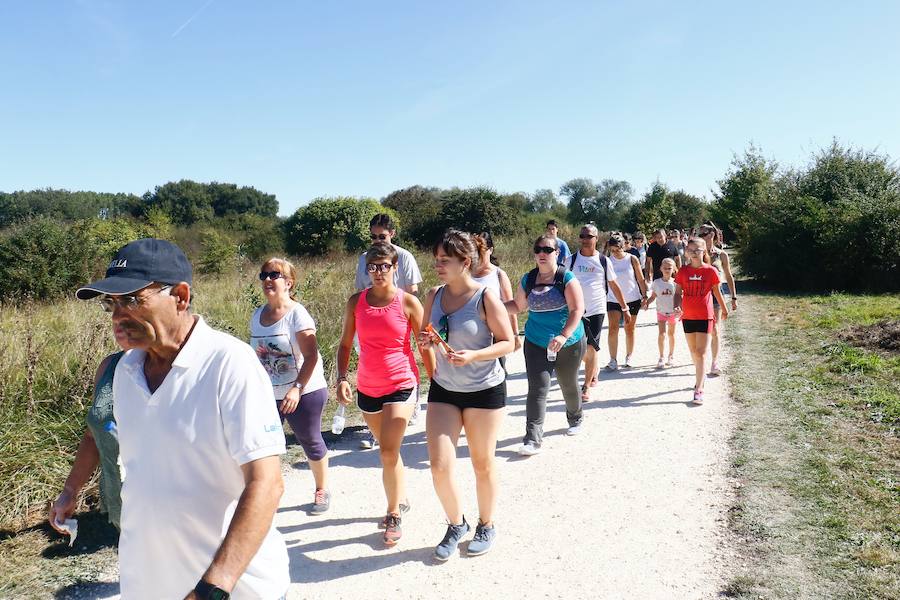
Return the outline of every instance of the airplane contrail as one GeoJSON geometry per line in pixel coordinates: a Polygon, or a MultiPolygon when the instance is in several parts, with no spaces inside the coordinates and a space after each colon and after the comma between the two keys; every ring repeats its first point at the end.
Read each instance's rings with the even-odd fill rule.
{"type": "Polygon", "coordinates": [[[216,0],[207,0],[200,8],[179,27],[176,30],[171,36],[171,39],[175,37],[185,28],[198,16],[211,4],[216,0]]]}

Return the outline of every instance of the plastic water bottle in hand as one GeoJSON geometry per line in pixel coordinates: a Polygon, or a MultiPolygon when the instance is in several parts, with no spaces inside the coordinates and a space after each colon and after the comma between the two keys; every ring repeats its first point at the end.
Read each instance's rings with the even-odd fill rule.
{"type": "MultiPolygon", "coordinates": [[[[551,349],[549,345],[548,344],[547,353],[547,360],[550,362],[555,362],[555,361],[557,357],[557,353],[556,351],[551,349]]],[[[552,339],[551,342],[552,344],[552,339]]]]}
{"type": "Polygon", "coordinates": [[[336,435],[340,435],[343,431],[345,427],[345,407],[342,403],[338,408],[334,415],[332,425],[332,433],[336,435]]]}

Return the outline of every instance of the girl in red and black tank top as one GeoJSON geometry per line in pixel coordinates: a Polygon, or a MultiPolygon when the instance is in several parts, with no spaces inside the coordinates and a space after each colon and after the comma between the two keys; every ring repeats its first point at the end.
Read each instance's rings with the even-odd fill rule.
{"type": "Polygon", "coordinates": [[[710,334],[714,321],[712,298],[716,297],[722,307],[722,320],[726,319],[728,312],[724,305],[720,289],[718,272],[715,268],[703,262],[706,245],[703,239],[693,238],[688,243],[686,254],[689,264],[680,269],[676,276],[675,305],[676,311],[680,311],[685,335],[695,367],[695,384],[692,402],[696,404],[703,404],[703,388],[705,381],[705,366],[710,334]]]}

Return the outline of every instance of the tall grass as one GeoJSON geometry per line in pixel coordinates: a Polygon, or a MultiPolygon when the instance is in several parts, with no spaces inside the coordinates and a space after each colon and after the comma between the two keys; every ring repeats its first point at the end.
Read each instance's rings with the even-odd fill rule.
{"type": "MultiPolygon", "coordinates": [[[[115,350],[109,318],[96,303],[69,299],[52,303],[0,304],[0,420],[2,431],[0,449],[0,528],[19,527],[44,509],[46,503],[58,493],[66,477],[85,426],[85,412],[90,405],[95,371],[103,357],[115,350]]],[[[298,300],[306,306],[317,323],[317,336],[328,380],[334,380],[336,350],[340,337],[346,300],[353,292],[353,280],[358,257],[344,254],[294,260],[300,271],[298,300]]],[[[213,326],[246,341],[249,337],[249,316],[263,301],[257,276],[259,265],[246,263],[224,276],[196,276],[194,310],[213,326]]],[[[514,284],[531,265],[530,238],[496,239],[496,251],[514,284]]],[[[423,275],[420,297],[437,282],[430,253],[413,250],[423,275]]],[[[96,495],[95,487],[88,488],[86,496],[96,495]]]]}

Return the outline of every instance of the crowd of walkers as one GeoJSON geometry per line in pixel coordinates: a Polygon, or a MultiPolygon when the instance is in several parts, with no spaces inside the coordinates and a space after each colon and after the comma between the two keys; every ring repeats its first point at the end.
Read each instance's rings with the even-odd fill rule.
{"type": "MultiPolygon", "coordinates": [[[[565,402],[570,437],[584,430],[584,407],[599,380],[602,328],[606,320],[610,371],[633,367],[637,315],[655,302],[660,370],[675,364],[675,327],[680,319],[696,373],[691,403],[702,404],[706,374],[718,375],[719,325],[736,306],[734,281],[720,231],[710,222],[691,232],[656,230],[649,245],[641,233],[600,232],[593,222],[582,226],[574,253],[560,237],[554,220],[533,243],[534,268],[512,279],[499,265],[490,234],[449,230],[432,246],[434,269],[440,284],[419,297],[420,271],[413,254],[391,242],[396,232],[388,214],[370,221],[371,247],[360,256],[352,295],[347,299],[337,357],[336,400],[343,406],[356,402],[380,455],[386,508],[379,524],[386,547],[402,539],[402,520],[409,509],[401,448],[408,425],[419,409],[420,363],[429,377],[425,431],[434,489],[447,518],[447,529],[434,550],[436,560],[447,561],[475,525],[465,552],[473,557],[489,552],[498,534],[494,520],[498,490],[495,453],[507,399],[505,355],[523,348],[528,386],[524,436],[516,452],[525,457],[541,453],[548,393],[554,373],[565,402]],[[474,474],[479,519],[470,523],[462,512],[462,493],[456,481],[457,444],[464,431],[474,474]],[[527,312],[523,342],[519,336],[518,314],[527,312]],[[619,352],[619,329],[625,332],[624,353],[619,352]],[[357,353],[356,373],[349,370],[357,353]]],[[[99,465],[101,498],[111,521],[120,531],[120,581],[123,597],[282,598],[287,590],[287,554],[271,521],[283,489],[279,456],[286,451],[282,423],[286,419],[307,456],[315,487],[309,514],[329,511],[328,454],[320,422],[330,394],[312,315],[296,299],[298,272],[288,259],[273,258],[260,265],[259,279],[265,301],[250,317],[250,346],[213,329],[191,311],[192,267],[182,251],[170,242],[145,238],[123,246],[101,280],[78,289],[78,299],[98,298],[111,317],[116,342],[123,349],[100,362],[85,433],[64,488],[50,508],[50,524],[64,533],[80,491],[99,465]]]]}

